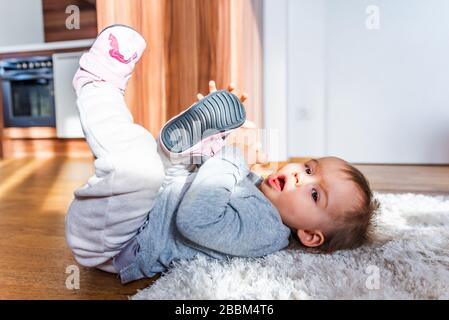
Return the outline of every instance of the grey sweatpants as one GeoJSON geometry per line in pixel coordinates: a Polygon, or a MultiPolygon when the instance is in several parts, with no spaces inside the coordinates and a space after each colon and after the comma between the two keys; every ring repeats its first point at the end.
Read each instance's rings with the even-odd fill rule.
{"type": "Polygon", "coordinates": [[[94,163],[95,173],[84,186],[76,190],[66,218],[66,240],[76,259],[82,266],[95,267],[110,272],[115,272],[111,263],[111,258],[118,254],[127,242],[134,237],[144,222],[153,205],[164,180],[165,174],[172,164],[159,148],[155,139],[147,130],[133,122],[132,116],[128,109],[122,92],[108,83],[100,83],[94,82],[82,88],[77,101],[82,127],[87,141],[96,159],[94,163]]]}

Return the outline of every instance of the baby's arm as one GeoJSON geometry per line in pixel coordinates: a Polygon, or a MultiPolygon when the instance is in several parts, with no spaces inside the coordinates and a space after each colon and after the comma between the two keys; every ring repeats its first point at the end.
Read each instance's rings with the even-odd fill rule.
{"type": "Polygon", "coordinates": [[[225,147],[222,151],[204,163],[198,172],[190,188],[185,195],[179,207],[176,219],[176,225],[181,234],[195,243],[216,251],[235,256],[258,256],[281,249],[285,244],[285,237],[280,237],[284,230],[280,230],[282,226],[277,215],[272,214],[272,207],[260,199],[254,196],[238,199],[238,205],[229,203],[233,192],[238,192],[236,185],[250,173],[239,150],[235,147],[225,147]]]}
{"type": "Polygon", "coordinates": [[[179,229],[184,233],[191,235],[198,230],[192,230],[199,228],[204,218],[209,221],[220,217],[225,210],[229,202],[233,190],[236,184],[246,177],[249,171],[240,152],[236,147],[226,146],[213,157],[206,161],[200,168],[192,184],[181,202],[177,215],[176,222],[179,229]]]}

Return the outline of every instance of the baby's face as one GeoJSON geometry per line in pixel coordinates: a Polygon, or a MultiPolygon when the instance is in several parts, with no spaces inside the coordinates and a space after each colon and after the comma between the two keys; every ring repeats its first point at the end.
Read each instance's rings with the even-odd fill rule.
{"type": "Polygon", "coordinates": [[[332,157],[317,159],[313,159],[303,163],[294,163],[286,165],[277,172],[267,177],[259,188],[278,210],[284,224],[296,230],[307,230],[314,231],[318,230],[325,233],[332,229],[338,216],[358,205],[360,192],[355,183],[348,179],[347,175],[342,170],[346,162],[338,158],[332,157]]]}

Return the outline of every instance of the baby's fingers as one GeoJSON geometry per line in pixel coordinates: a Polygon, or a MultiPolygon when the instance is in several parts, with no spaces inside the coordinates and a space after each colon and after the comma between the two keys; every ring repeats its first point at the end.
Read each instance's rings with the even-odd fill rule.
{"type": "Polygon", "coordinates": [[[200,100],[204,98],[204,96],[200,93],[197,94],[197,99],[200,100]]]}
{"type": "Polygon", "coordinates": [[[248,94],[247,93],[243,93],[240,98],[240,99],[242,103],[246,101],[248,98],[248,94]]]}
{"type": "Polygon", "coordinates": [[[217,91],[216,84],[214,80],[211,80],[209,83],[209,92],[212,93],[217,91]]]}

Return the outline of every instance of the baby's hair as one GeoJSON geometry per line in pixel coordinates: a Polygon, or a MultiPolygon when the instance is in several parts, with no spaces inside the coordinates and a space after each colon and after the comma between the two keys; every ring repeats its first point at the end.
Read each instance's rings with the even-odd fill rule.
{"type": "Polygon", "coordinates": [[[373,195],[369,182],[360,170],[346,162],[343,172],[346,173],[350,180],[354,182],[360,191],[360,201],[358,205],[344,213],[338,219],[337,227],[325,236],[325,242],[317,249],[321,252],[331,253],[337,250],[354,249],[372,241],[374,225],[374,218],[380,207],[380,203],[373,195]]]}

